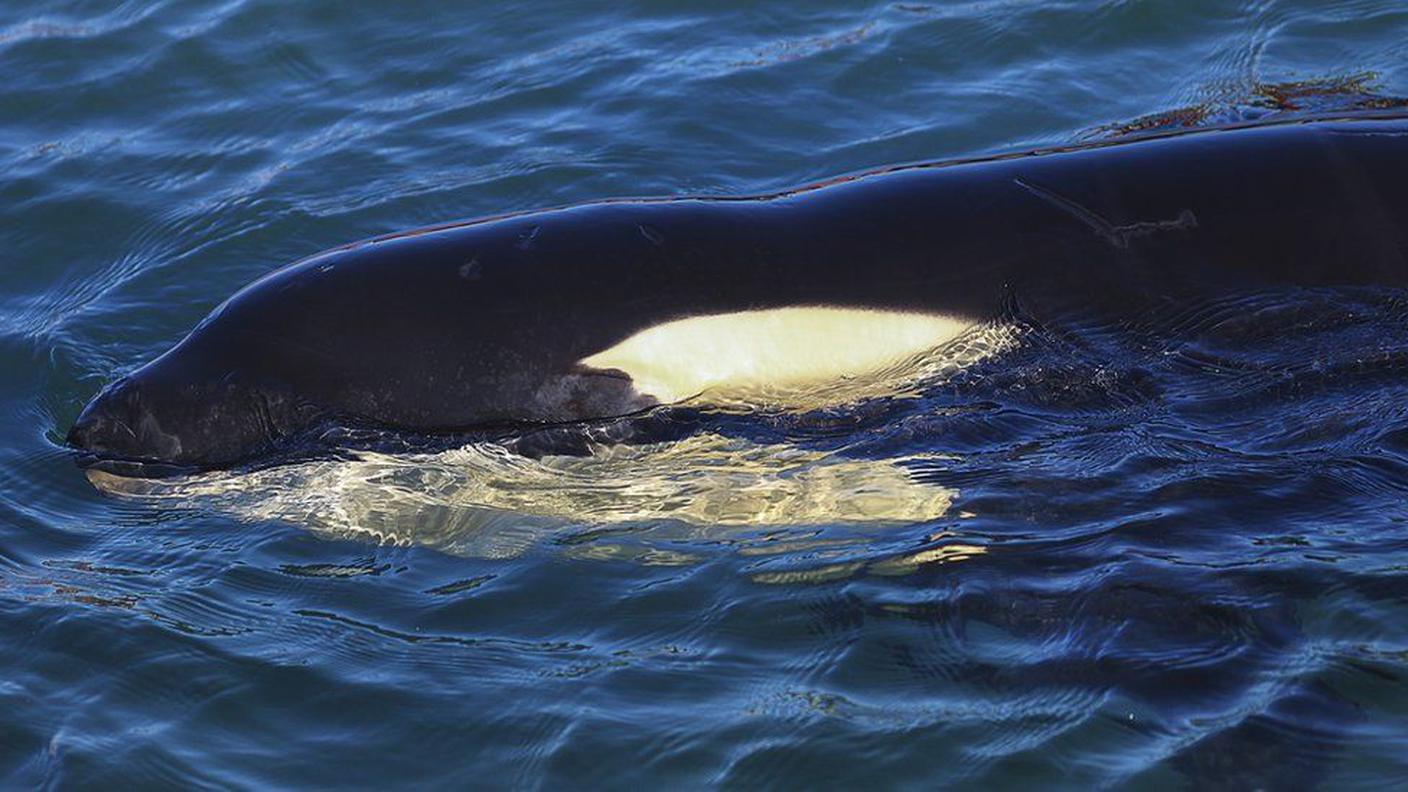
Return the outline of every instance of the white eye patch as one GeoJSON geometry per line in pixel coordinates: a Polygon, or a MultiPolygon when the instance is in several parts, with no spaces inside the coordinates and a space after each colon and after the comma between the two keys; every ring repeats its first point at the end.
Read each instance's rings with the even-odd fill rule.
{"type": "Polygon", "coordinates": [[[772,391],[805,388],[875,372],[944,344],[972,326],[973,322],[939,314],[816,306],[806,306],[698,316],[666,322],[641,331],[610,348],[579,361],[592,368],[621,370],[631,377],[637,391],[669,404],[702,394],[723,395],[762,389],[772,391]]]}

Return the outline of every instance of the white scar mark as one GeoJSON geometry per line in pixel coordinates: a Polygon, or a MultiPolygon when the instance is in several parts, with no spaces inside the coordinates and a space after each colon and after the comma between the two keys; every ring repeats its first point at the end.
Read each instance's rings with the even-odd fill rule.
{"type": "Polygon", "coordinates": [[[1198,228],[1198,221],[1191,210],[1184,208],[1174,220],[1146,221],[1117,226],[1098,214],[1067,197],[1019,178],[1014,178],[1013,182],[1028,192],[1076,218],[1089,227],[1098,235],[1114,246],[1120,248],[1128,248],[1132,239],[1163,231],[1198,228]]]}
{"type": "Polygon", "coordinates": [[[859,377],[885,369],[953,340],[974,322],[938,314],[817,306],[771,309],[689,317],[650,327],[579,362],[596,369],[617,369],[630,376],[637,390],[668,404],[701,395],[728,396],[753,391],[804,390],[812,386],[859,377]]]}

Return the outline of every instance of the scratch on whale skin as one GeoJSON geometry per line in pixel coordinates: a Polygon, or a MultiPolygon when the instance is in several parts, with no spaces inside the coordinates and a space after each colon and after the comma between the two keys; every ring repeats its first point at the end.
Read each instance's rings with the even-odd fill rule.
{"type": "Polygon", "coordinates": [[[1013,182],[1028,192],[1073,216],[1092,229],[1098,235],[1117,248],[1128,248],[1132,239],[1153,234],[1162,231],[1197,228],[1198,224],[1196,217],[1190,209],[1183,209],[1174,220],[1146,221],[1117,226],[1073,200],[1047,189],[1014,177],[1013,182]]]}

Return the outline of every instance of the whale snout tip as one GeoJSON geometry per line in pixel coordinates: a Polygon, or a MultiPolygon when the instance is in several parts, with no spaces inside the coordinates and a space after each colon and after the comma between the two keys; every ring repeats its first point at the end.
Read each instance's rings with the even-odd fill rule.
{"type": "Polygon", "coordinates": [[[133,428],[136,410],[135,399],[128,388],[120,386],[99,394],[81,412],[65,437],[67,445],[77,450],[98,454],[128,452],[138,445],[139,437],[133,428]]]}
{"type": "Polygon", "coordinates": [[[95,421],[86,419],[81,415],[70,428],[65,438],[65,444],[72,449],[83,451],[94,450],[95,439],[99,432],[95,421]]]}
{"type": "Polygon", "coordinates": [[[77,462],[91,477],[94,471],[131,478],[160,478],[189,472],[188,466],[170,460],[165,457],[174,450],[169,438],[154,430],[154,421],[144,408],[138,390],[129,383],[122,383],[99,394],[80,413],[66,435],[65,444],[76,452],[77,462]]]}

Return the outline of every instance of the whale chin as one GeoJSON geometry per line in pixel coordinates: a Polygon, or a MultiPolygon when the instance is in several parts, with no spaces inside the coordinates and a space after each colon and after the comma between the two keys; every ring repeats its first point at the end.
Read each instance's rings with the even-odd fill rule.
{"type": "Polygon", "coordinates": [[[208,468],[192,465],[182,465],[163,462],[106,457],[81,451],[76,457],[76,463],[84,472],[90,482],[96,485],[98,480],[114,477],[126,479],[160,480],[165,479],[177,479],[204,472],[208,468]]]}

